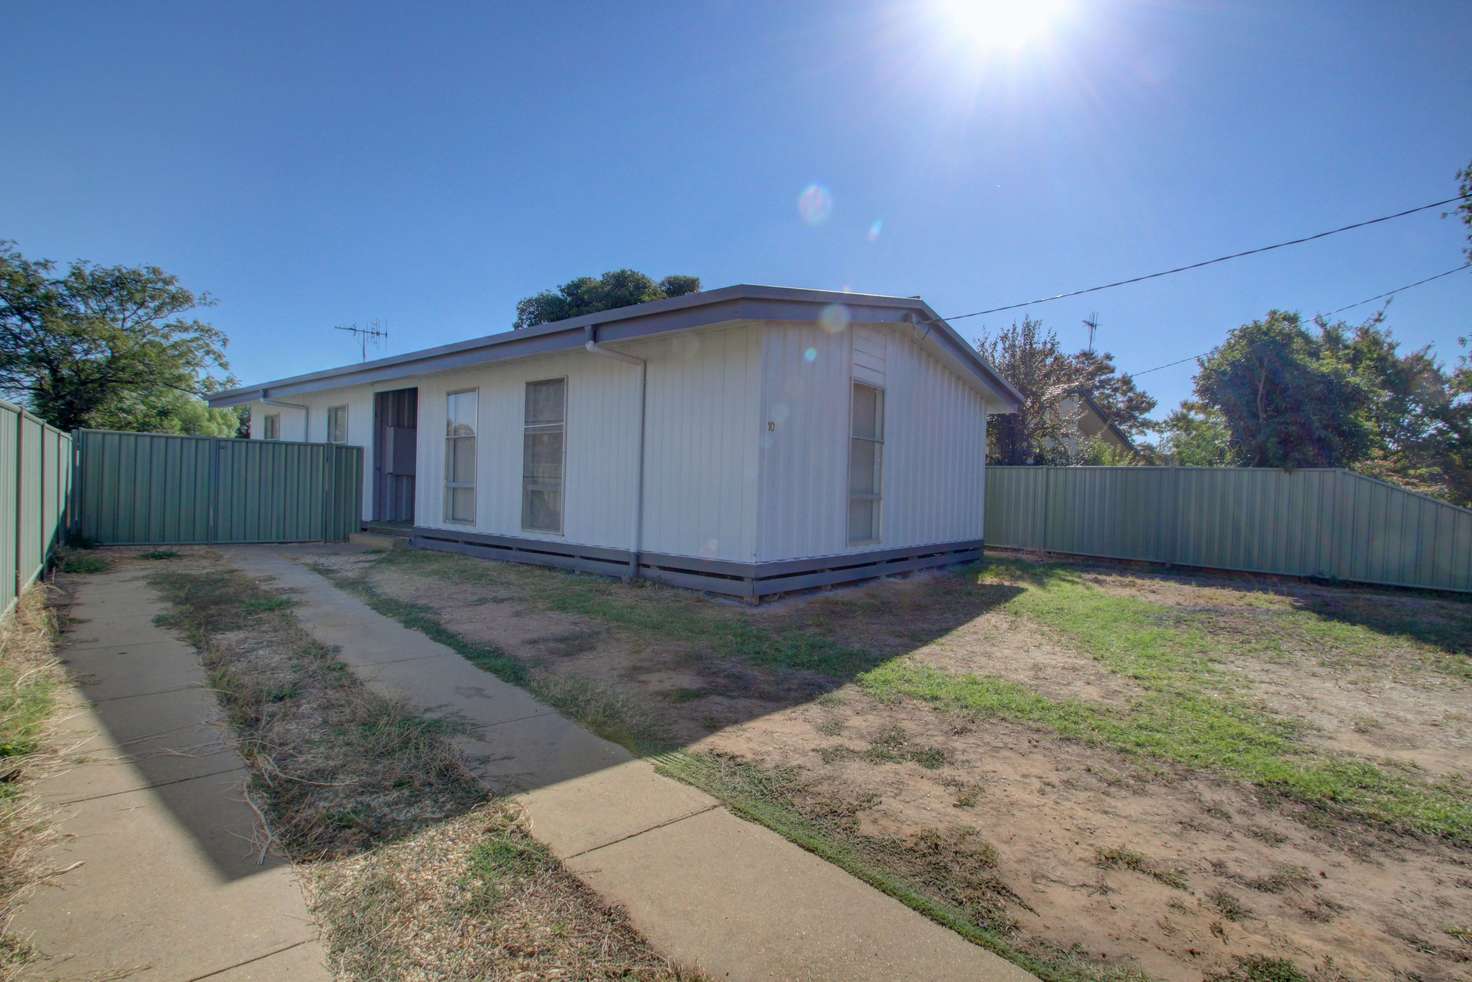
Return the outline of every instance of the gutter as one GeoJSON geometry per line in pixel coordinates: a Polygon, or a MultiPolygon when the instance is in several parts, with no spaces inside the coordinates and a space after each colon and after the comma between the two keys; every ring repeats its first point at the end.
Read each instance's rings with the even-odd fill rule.
{"type": "Polygon", "coordinates": [[[310,442],[310,407],[304,404],[294,403],[268,398],[265,390],[262,390],[260,401],[265,405],[298,409],[304,412],[304,427],[303,442],[310,442]]]}
{"type": "Polygon", "coordinates": [[[637,454],[637,470],[630,565],[625,580],[630,581],[639,578],[639,561],[642,545],[645,474],[645,436],[646,424],[647,360],[619,351],[604,347],[597,341],[597,324],[589,324],[586,328],[586,341],[583,347],[587,352],[639,367],[639,400],[637,454]]]}

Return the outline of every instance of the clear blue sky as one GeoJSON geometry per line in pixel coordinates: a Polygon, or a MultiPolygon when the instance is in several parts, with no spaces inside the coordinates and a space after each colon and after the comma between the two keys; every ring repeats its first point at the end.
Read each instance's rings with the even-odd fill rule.
{"type": "MultiPolygon", "coordinates": [[[[742,281],[923,296],[946,315],[1097,283],[1346,223],[1455,194],[1454,172],[1472,158],[1472,3],[1107,1],[1061,0],[1051,22],[1018,47],[979,39],[941,2],[510,4],[39,3],[11,2],[0,27],[0,89],[8,95],[0,173],[0,231],[30,256],[160,265],[220,300],[208,317],[230,335],[232,370],[245,383],[357,360],[335,323],[387,320],[390,354],[508,328],[517,298],[575,276],[628,265],[654,275],[696,273],[708,288],[742,281]],[[831,192],[832,213],[819,225],[803,222],[797,199],[815,181],[831,192]]],[[[1310,245],[1031,310],[1073,347],[1084,343],[1083,317],[1098,311],[1101,346],[1134,371],[1210,348],[1231,327],[1277,306],[1313,314],[1458,265],[1466,239],[1461,226],[1432,212],[1310,245]]],[[[1472,333],[1472,274],[1463,273],[1398,297],[1389,318],[1400,338],[1454,356],[1457,336],[1472,333]]],[[[1189,392],[1190,364],[1142,379],[1166,410],[1189,392]]],[[[967,337],[1012,315],[957,321],[967,337]]]]}

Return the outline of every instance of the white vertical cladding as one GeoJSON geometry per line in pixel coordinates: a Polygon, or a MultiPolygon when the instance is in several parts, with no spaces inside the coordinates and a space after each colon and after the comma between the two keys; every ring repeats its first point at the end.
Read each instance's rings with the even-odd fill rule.
{"type": "Polygon", "coordinates": [[[626,549],[632,541],[638,417],[638,372],[634,367],[579,350],[426,377],[419,380],[415,520],[417,525],[626,549]],[[521,523],[525,383],[554,378],[567,379],[564,460],[563,530],[561,534],[522,530],[521,523]],[[478,388],[476,515],[473,526],[444,521],[445,427],[447,393],[469,388],[478,388]]]}
{"type": "Polygon", "coordinates": [[[761,329],[750,324],[708,331],[693,331],[618,347],[648,361],[643,551],[750,563],[756,557],[758,435],[761,430],[761,329]]]}
{"type": "Polygon", "coordinates": [[[340,406],[347,406],[347,434],[346,443],[363,448],[362,518],[371,521],[373,502],[374,387],[370,385],[358,385],[296,397],[288,397],[286,401],[308,406],[308,416],[306,441],[323,443],[328,441],[328,408],[340,406]]]}
{"type": "Polygon", "coordinates": [[[914,341],[910,325],[885,326],[882,346],[869,326],[830,334],[814,325],[771,325],[763,343],[764,415],[773,427],[762,434],[759,521],[761,562],[982,539],[985,447],[985,405],[982,395],[914,341]],[[850,388],[854,379],[885,388],[881,542],[850,546],[847,540],[847,503],[850,388]]]}

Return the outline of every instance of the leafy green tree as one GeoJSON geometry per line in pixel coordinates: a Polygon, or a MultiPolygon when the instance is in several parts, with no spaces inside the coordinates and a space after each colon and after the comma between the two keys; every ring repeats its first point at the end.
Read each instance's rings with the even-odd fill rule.
{"type": "Polygon", "coordinates": [[[1194,388],[1200,401],[1220,412],[1230,432],[1230,452],[1239,463],[1256,467],[1348,466],[1367,457],[1375,436],[1366,414],[1371,396],[1346,360],[1303,328],[1298,314],[1274,310],[1263,320],[1255,321],[1231,331],[1225,343],[1201,360],[1194,388]]]}
{"type": "Polygon", "coordinates": [[[197,396],[213,384],[211,371],[227,369],[223,349],[227,341],[221,331],[187,314],[213,302],[180,286],[177,278],[156,267],[99,266],[76,260],[60,276],[52,260],[27,260],[11,242],[0,242],[0,391],[64,430],[105,425],[126,430],[167,426],[173,432],[190,425],[214,425],[208,415],[201,416],[197,396]]]}
{"type": "Polygon", "coordinates": [[[586,314],[696,292],[700,290],[700,280],[695,276],[671,275],[657,282],[645,274],[629,269],[621,269],[604,273],[600,278],[578,277],[563,284],[554,291],[544,291],[518,301],[514,329],[519,330],[586,314]]]}
{"type": "Polygon", "coordinates": [[[1155,424],[1147,416],[1157,402],[1137,388],[1130,377],[1119,375],[1109,353],[1078,352],[1073,354],[1065,353],[1054,331],[1043,326],[1042,322],[1025,317],[1021,323],[977,339],[976,348],[1025,397],[1018,412],[994,417],[988,422],[988,461],[1003,465],[1064,464],[1097,459],[1100,452],[1079,439],[1080,400],[1068,398],[1081,389],[1088,391],[1110,419],[1132,436],[1151,430],[1155,424]]]}
{"type": "Polygon", "coordinates": [[[1459,503],[1472,501],[1472,477],[1468,457],[1472,449],[1472,402],[1461,397],[1459,371],[1447,372],[1437,360],[1430,345],[1402,354],[1392,333],[1382,326],[1383,311],[1355,328],[1340,324],[1322,326],[1322,344],[1348,366],[1368,394],[1364,415],[1372,430],[1371,450],[1357,465],[1359,469],[1459,503]]]}
{"type": "Polygon", "coordinates": [[[1156,429],[1158,425],[1149,415],[1156,408],[1157,400],[1137,387],[1131,376],[1118,373],[1112,354],[1081,351],[1072,356],[1079,378],[1079,387],[1086,389],[1110,420],[1132,438],[1136,439],[1156,429]]]}
{"type": "Polygon", "coordinates": [[[976,341],[977,349],[1024,398],[1017,412],[992,417],[988,422],[988,463],[1006,465],[1067,463],[1067,446],[1078,425],[1058,411],[1060,400],[1077,386],[1078,374],[1075,363],[1062,349],[1055,332],[1045,328],[1041,322],[1025,316],[1024,320],[994,334],[986,334],[976,341]]]}
{"type": "Polygon", "coordinates": [[[1188,400],[1182,403],[1181,407],[1170,414],[1161,426],[1161,438],[1157,452],[1164,461],[1172,465],[1207,467],[1231,465],[1234,461],[1230,443],[1231,433],[1222,414],[1208,405],[1188,400]]]}

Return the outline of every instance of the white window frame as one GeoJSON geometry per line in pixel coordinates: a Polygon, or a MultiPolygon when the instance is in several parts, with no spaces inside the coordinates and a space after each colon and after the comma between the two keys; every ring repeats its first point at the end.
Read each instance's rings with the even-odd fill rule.
{"type": "Polygon", "coordinates": [[[476,479],[478,468],[478,443],[479,427],[479,406],[478,387],[468,387],[445,392],[446,421],[443,514],[446,523],[452,524],[475,525],[477,511],[476,479]],[[454,436],[449,431],[449,412],[450,400],[456,395],[475,394],[475,409],[474,434],[467,436],[454,436]],[[452,481],[451,476],[455,450],[455,441],[472,440],[473,451],[471,455],[473,463],[470,481],[452,481]],[[470,518],[453,518],[453,490],[470,490],[470,518]]]}
{"type": "Polygon", "coordinates": [[[847,506],[845,510],[846,540],[849,546],[878,544],[883,541],[883,488],[885,428],[885,388],[851,378],[850,391],[850,430],[848,450],[848,461],[847,506]],[[873,493],[856,493],[853,489],[853,446],[857,440],[875,445],[873,493]],[[859,436],[854,430],[854,393],[860,387],[873,391],[876,397],[876,437],[859,436]],[[862,500],[872,502],[872,536],[855,538],[853,533],[852,512],[854,502],[862,500]]]}
{"type": "Polygon", "coordinates": [[[262,415],[262,440],[278,441],[281,439],[280,434],[281,430],[280,425],[280,413],[271,413],[262,415]]]}
{"type": "Polygon", "coordinates": [[[335,406],[329,406],[326,411],[326,442],[332,444],[346,444],[348,440],[348,406],[344,404],[335,406]],[[334,438],[334,414],[340,414],[342,434],[340,438],[334,438]]]}
{"type": "Polygon", "coordinates": [[[569,391],[568,376],[538,379],[529,379],[523,385],[523,442],[522,465],[521,526],[522,531],[559,536],[565,535],[567,435],[569,391]],[[556,529],[535,527],[528,524],[529,513],[528,504],[529,479],[525,473],[526,451],[526,437],[534,433],[554,432],[560,430],[562,458],[557,488],[559,504],[558,523],[556,529]],[[526,419],[526,396],[532,386],[559,381],[562,386],[562,417],[559,423],[529,424],[526,419]]]}

